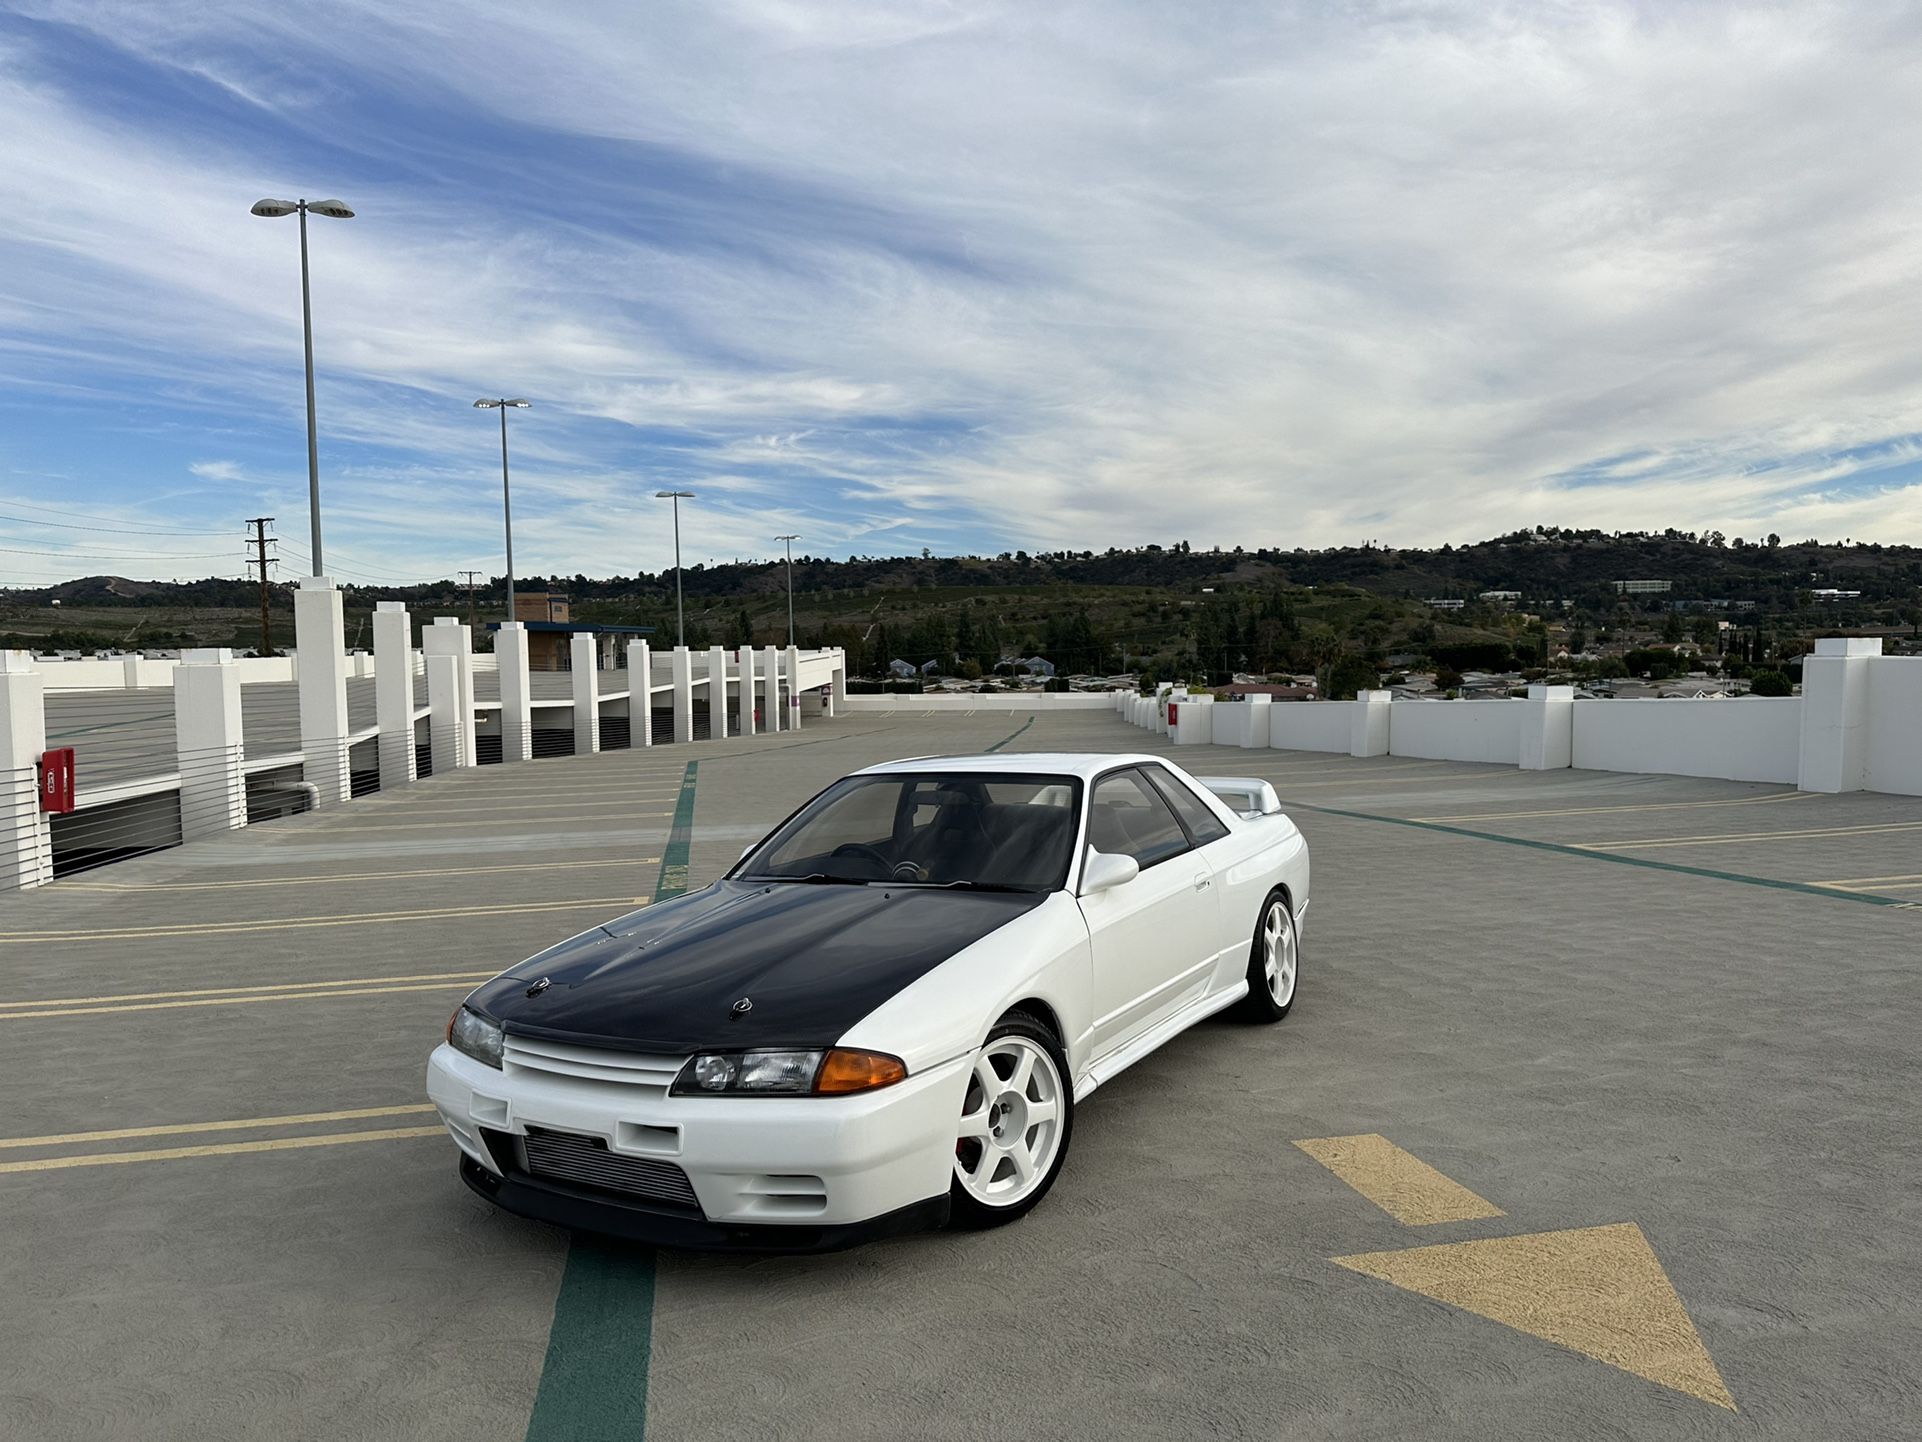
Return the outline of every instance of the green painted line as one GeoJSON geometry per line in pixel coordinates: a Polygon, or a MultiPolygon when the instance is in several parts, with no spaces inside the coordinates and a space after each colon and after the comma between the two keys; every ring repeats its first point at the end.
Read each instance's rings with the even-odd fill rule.
{"type": "MultiPolygon", "coordinates": [[[[644,1442],[657,1262],[653,1250],[575,1233],[558,1290],[540,1382],[526,1432],[526,1442],[644,1442]]],[[[687,889],[695,804],[698,761],[687,764],[663,855],[654,899],[657,903],[683,894],[687,889]]]]}
{"type": "Polygon", "coordinates": [[[1033,724],[1035,717],[1031,715],[1023,725],[1007,737],[985,748],[985,753],[992,753],[997,752],[1024,733],[1033,724]]]}
{"type": "Polygon", "coordinates": [[[576,1234],[571,1245],[557,1298],[540,1384],[526,1434],[526,1442],[639,1442],[645,1435],[655,1271],[653,1251],[576,1234]]]}
{"type": "Polygon", "coordinates": [[[668,838],[664,851],[654,899],[657,903],[683,894],[687,890],[698,762],[691,762],[687,765],[672,819],[668,838]]]}
{"type": "Polygon", "coordinates": [[[1914,909],[1914,904],[1898,898],[1841,890],[1810,883],[1764,877],[1631,856],[1623,854],[1408,818],[1346,810],[1304,802],[1290,803],[1291,808],[1353,819],[1367,820],[1638,868],[1663,871],[1871,905],[1914,909]]]}

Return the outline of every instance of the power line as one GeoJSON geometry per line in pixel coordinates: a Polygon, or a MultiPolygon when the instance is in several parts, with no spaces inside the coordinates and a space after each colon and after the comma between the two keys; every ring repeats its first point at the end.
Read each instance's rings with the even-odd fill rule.
{"type": "Polygon", "coordinates": [[[205,553],[79,553],[64,551],[46,551],[17,548],[0,547],[0,553],[30,555],[66,559],[91,560],[137,560],[142,561],[165,560],[202,559],[212,558],[227,554],[223,552],[205,553]]]}
{"type": "MultiPolygon", "coordinates": [[[[211,530],[163,530],[141,527],[97,526],[79,526],[27,517],[0,517],[22,523],[70,529],[105,531],[123,534],[200,536],[216,536],[224,533],[211,530]]],[[[0,497],[0,504],[13,509],[43,511],[49,514],[76,517],[84,520],[103,521],[111,518],[45,507],[9,498],[0,497]]]]}

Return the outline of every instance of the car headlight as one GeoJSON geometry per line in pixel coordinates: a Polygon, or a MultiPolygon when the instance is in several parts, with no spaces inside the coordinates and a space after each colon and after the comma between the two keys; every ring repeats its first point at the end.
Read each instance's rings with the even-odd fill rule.
{"type": "Polygon", "coordinates": [[[486,1065],[498,1069],[502,1067],[503,1030],[499,1025],[464,1005],[451,1016],[447,1031],[447,1041],[453,1048],[486,1065]]]}
{"type": "Polygon", "coordinates": [[[906,1078],[906,1066],[897,1058],[883,1054],[836,1048],[827,1050],[757,1050],[741,1052],[696,1054],[685,1064],[670,1090],[676,1095],[772,1095],[845,1094],[881,1088],[906,1078]]]}

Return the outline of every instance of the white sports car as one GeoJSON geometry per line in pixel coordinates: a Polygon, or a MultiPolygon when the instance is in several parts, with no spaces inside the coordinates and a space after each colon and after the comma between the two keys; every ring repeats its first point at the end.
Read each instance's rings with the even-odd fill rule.
{"type": "Polygon", "coordinates": [[[1308,848],[1265,781],[1196,777],[1149,755],[1030,754],[926,758],[889,763],[842,778],[801,807],[711,886],[608,922],[508,970],[467,997],[428,1064],[428,1091],[461,1151],[461,1175],[475,1191],[509,1210],[568,1226],[676,1246],[819,1251],[925,1226],[1004,1224],[1031,1209],[1055,1182],[1069,1151],[1075,1109],[1092,1091],[1193,1023],[1237,1003],[1251,1022],[1278,1022],[1294,1005],[1309,880],[1308,848]]]}

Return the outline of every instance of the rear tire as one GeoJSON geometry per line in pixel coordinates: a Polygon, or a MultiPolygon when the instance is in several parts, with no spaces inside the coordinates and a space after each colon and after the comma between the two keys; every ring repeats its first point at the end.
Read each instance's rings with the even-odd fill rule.
{"type": "Polygon", "coordinates": [[[1067,1058],[1052,1030],[1027,1013],[1013,1010],[993,1027],[975,1059],[963,1098],[951,1191],[950,1225],[960,1229],[978,1229],[1004,1225],[1026,1214],[1047,1194],[1064,1164],[1072,1134],[1073,1097],[1067,1058]]]}
{"type": "Polygon", "coordinates": [[[1260,1024],[1271,1024],[1283,1020],[1291,1011],[1298,993],[1300,949],[1299,933],[1285,893],[1273,892],[1265,902],[1253,937],[1247,976],[1250,991],[1240,1008],[1243,1019],[1260,1024]]]}

